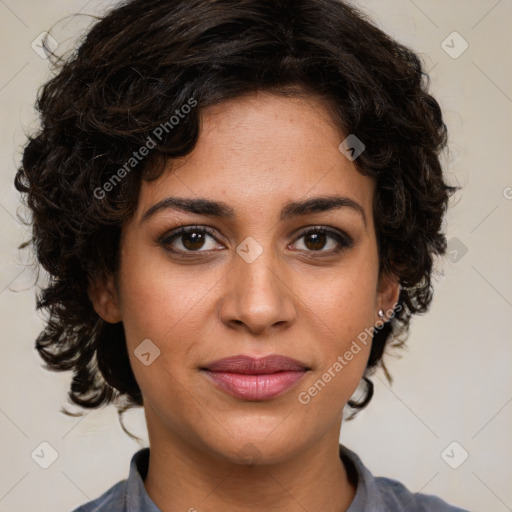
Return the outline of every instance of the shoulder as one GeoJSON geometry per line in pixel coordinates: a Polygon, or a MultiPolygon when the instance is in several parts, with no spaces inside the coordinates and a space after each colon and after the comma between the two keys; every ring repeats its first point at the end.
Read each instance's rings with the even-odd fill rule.
{"type": "Polygon", "coordinates": [[[396,512],[400,510],[410,512],[470,512],[454,506],[433,495],[411,492],[406,486],[399,481],[383,477],[375,477],[363,463],[357,454],[340,444],[340,456],[345,463],[349,472],[356,483],[356,494],[347,512],[396,512]]]}
{"type": "Polygon", "coordinates": [[[383,503],[387,506],[389,510],[406,510],[412,512],[468,512],[466,510],[453,506],[436,496],[427,494],[417,493],[413,493],[404,485],[398,481],[378,476],[375,480],[376,487],[380,493],[383,503]]]}
{"type": "Polygon", "coordinates": [[[111,512],[125,512],[125,502],[124,498],[125,494],[126,480],[122,480],[114,485],[109,489],[97,498],[82,505],[72,511],[73,512],[100,512],[104,510],[107,510],[111,512]],[[107,507],[109,508],[102,508],[107,507]]]}

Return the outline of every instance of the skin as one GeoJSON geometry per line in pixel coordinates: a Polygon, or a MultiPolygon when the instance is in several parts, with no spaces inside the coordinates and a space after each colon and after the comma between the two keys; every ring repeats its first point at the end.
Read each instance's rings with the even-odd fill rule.
{"type": "Polygon", "coordinates": [[[370,349],[369,343],[306,405],[297,400],[300,392],[309,389],[349,348],[359,333],[379,323],[378,310],[390,311],[398,299],[399,283],[391,276],[379,275],[377,246],[372,207],[375,184],[337,149],[346,136],[337,128],[322,102],[312,97],[289,98],[258,92],[202,110],[202,130],[194,152],[180,159],[160,179],[142,185],[136,213],[122,230],[120,274],[117,287],[111,279],[98,284],[89,292],[97,312],[108,322],[123,321],[132,368],[143,395],[151,452],[145,487],[150,497],[162,511],[291,511],[318,510],[337,512],[346,511],[356,492],[337,450],[343,409],[363,376],[370,349]],[[294,388],[269,401],[245,401],[218,390],[199,369],[211,361],[238,354],[261,356],[278,353],[301,360],[312,368],[294,388]],[[173,209],[161,210],[143,222],[144,211],[169,195],[190,198],[203,197],[228,203],[236,214],[230,221],[173,209]],[[288,201],[335,194],[348,197],[362,206],[367,222],[355,209],[343,207],[280,221],[280,210],[288,201]],[[169,247],[194,254],[187,259],[159,245],[158,238],[180,226],[210,226],[218,240],[206,234],[203,245],[186,236],[175,238],[169,247]],[[350,236],[354,243],[335,254],[338,242],[329,235],[319,242],[301,234],[307,226],[326,226],[350,236]],[[144,339],[149,339],[160,349],[160,355],[147,367],[133,353],[144,339]],[[256,240],[263,252],[250,264],[235,251],[248,236],[256,240]]]}

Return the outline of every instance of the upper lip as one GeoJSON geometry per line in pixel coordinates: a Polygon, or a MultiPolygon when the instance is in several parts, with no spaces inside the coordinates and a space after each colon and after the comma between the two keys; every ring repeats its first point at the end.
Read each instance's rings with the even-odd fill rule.
{"type": "Polygon", "coordinates": [[[269,374],[284,371],[303,371],[311,369],[302,362],[283,355],[270,355],[260,358],[256,358],[245,355],[236,355],[229,357],[223,358],[208,364],[204,369],[214,372],[224,372],[246,374],[269,374]]]}

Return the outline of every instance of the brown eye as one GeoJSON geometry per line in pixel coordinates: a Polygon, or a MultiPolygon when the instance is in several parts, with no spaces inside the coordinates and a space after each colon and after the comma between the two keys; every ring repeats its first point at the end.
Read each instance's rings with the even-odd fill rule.
{"type": "Polygon", "coordinates": [[[303,245],[305,246],[307,252],[316,252],[327,253],[338,252],[345,248],[350,248],[353,244],[352,239],[347,235],[343,235],[335,231],[322,227],[312,227],[300,235],[297,240],[304,239],[303,245]],[[323,249],[327,246],[329,247],[325,250],[323,249]]]}
{"type": "Polygon", "coordinates": [[[165,235],[159,239],[159,243],[168,250],[172,252],[190,253],[197,252],[204,252],[215,249],[218,245],[212,231],[203,227],[188,226],[173,232],[165,235]],[[213,240],[208,243],[209,239],[213,240]]]}
{"type": "Polygon", "coordinates": [[[325,246],[327,238],[328,238],[325,233],[311,233],[304,236],[305,240],[305,244],[308,249],[315,250],[320,250],[325,246]]]}
{"type": "Polygon", "coordinates": [[[191,250],[195,250],[200,249],[204,245],[205,239],[204,233],[199,232],[195,231],[191,231],[181,235],[182,244],[186,249],[191,250]]]}

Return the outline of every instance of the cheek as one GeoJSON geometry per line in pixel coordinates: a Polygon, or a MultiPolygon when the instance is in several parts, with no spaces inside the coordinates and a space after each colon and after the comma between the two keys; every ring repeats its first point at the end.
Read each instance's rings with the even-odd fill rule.
{"type": "MultiPolygon", "coordinates": [[[[313,287],[309,285],[307,294],[305,288],[302,294],[308,309],[315,313],[319,321],[323,322],[328,330],[337,339],[336,348],[341,349],[362,331],[374,324],[375,316],[377,279],[376,262],[373,258],[362,259],[356,253],[353,258],[336,271],[326,276],[313,287]]],[[[363,248],[360,252],[364,252],[363,248]]]]}
{"type": "Polygon", "coordinates": [[[347,289],[333,291],[323,300],[317,296],[313,299],[317,309],[317,326],[323,334],[317,337],[317,365],[311,375],[297,391],[297,402],[305,407],[304,412],[310,418],[318,416],[326,419],[330,416],[333,422],[340,416],[346,403],[355,392],[365,371],[371,348],[373,319],[373,310],[368,304],[374,297],[359,282],[356,291],[347,289]]]}
{"type": "Polygon", "coordinates": [[[371,349],[372,329],[374,325],[377,276],[374,265],[370,259],[346,267],[337,274],[335,278],[328,279],[307,296],[304,311],[311,311],[310,322],[316,325],[318,364],[316,371],[300,390],[304,395],[298,397],[301,403],[315,403],[314,407],[336,407],[332,404],[338,404],[341,408],[355,391],[364,373],[371,349]]]}
{"type": "Polygon", "coordinates": [[[120,274],[120,283],[121,309],[128,351],[132,368],[136,379],[144,394],[152,389],[172,386],[173,379],[182,379],[186,374],[187,366],[197,359],[192,352],[197,351],[197,337],[199,318],[204,315],[205,293],[212,286],[203,281],[198,281],[187,272],[176,271],[165,261],[165,257],[145,257],[142,251],[133,250],[124,252],[120,274]],[[137,356],[149,353],[144,359],[137,356]],[[149,365],[144,364],[151,361],[149,365]]]}
{"type": "Polygon", "coordinates": [[[125,327],[132,342],[153,337],[163,343],[178,330],[184,329],[193,322],[192,318],[200,310],[206,291],[212,287],[212,274],[193,270],[189,265],[183,272],[175,265],[171,265],[163,252],[144,249],[125,251],[121,267],[121,287],[120,294],[122,298],[121,308],[125,327]]]}

